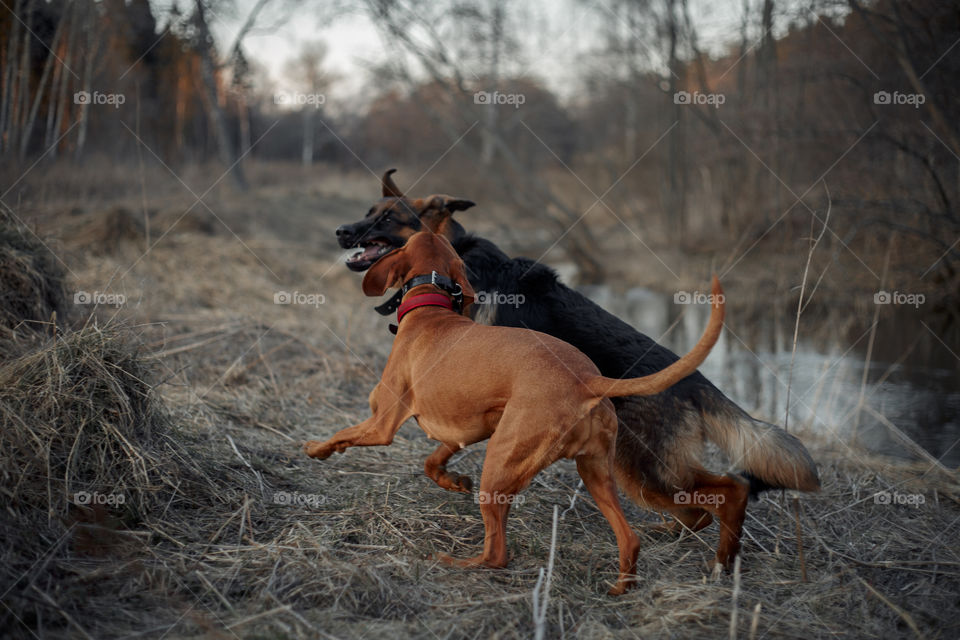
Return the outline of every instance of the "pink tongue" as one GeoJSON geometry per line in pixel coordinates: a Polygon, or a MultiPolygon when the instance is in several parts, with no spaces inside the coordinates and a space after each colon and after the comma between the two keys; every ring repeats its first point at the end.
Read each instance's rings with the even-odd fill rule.
{"type": "Polygon", "coordinates": [[[380,247],[377,245],[371,245],[363,250],[352,255],[347,259],[350,261],[373,260],[377,257],[380,247]]]}

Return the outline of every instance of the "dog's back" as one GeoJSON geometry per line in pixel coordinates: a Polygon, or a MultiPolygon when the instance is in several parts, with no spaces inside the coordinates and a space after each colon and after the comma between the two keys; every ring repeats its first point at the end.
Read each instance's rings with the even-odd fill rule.
{"type": "MultiPolygon", "coordinates": [[[[632,487],[623,488],[633,495],[652,488],[664,492],[690,488],[704,438],[713,441],[725,451],[735,467],[744,469],[754,491],[775,488],[816,490],[819,486],[815,465],[801,442],[774,425],[754,420],[699,372],[694,372],[658,395],[613,398],[621,424],[616,451],[622,478],[631,480],[632,487]]],[[[531,328],[572,344],[589,357],[605,377],[628,378],[650,375],[679,360],[677,355],[559,281],[553,269],[525,258],[510,258],[489,241],[466,234],[453,243],[466,265],[469,278],[477,291],[497,292],[486,305],[474,305],[476,319],[495,325],[531,328]]]]}

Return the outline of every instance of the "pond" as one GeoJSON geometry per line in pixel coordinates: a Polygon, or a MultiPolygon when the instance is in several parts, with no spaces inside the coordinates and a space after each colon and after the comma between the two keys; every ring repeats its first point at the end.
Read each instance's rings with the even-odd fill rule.
{"type": "MultiPolygon", "coordinates": [[[[955,329],[940,336],[938,319],[922,307],[891,304],[880,307],[868,360],[875,307],[872,303],[803,313],[791,379],[791,361],[795,310],[774,312],[771,305],[747,309],[728,300],[727,327],[701,371],[735,402],[755,416],[783,426],[788,415],[788,427],[817,430],[836,439],[845,453],[855,458],[859,448],[904,459],[921,459],[920,447],[949,468],[960,466],[960,356],[960,342],[955,329]],[[787,414],[788,383],[790,388],[787,414]]],[[[710,314],[707,304],[676,304],[673,296],[640,287],[617,293],[604,286],[580,287],[582,293],[633,326],[676,352],[684,352],[698,339],[710,314]]]]}

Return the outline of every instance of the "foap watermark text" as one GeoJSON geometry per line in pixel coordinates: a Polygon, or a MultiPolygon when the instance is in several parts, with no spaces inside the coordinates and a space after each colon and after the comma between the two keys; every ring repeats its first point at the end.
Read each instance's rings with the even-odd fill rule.
{"type": "Polygon", "coordinates": [[[297,291],[292,292],[282,291],[274,292],[274,304],[314,306],[316,308],[325,303],[325,295],[317,293],[304,293],[297,291]]]}
{"type": "Polygon", "coordinates": [[[307,494],[296,492],[275,492],[273,495],[273,504],[287,506],[302,506],[317,507],[325,505],[327,501],[327,496],[319,494],[307,494]]]}
{"type": "Polygon", "coordinates": [[[674,304],[709,304],[711,305],[724,304],[725,300],[724,294],[708,294],[697,291],[690,292],[684,291],[679,291],[674,293],[674,304]]]}
{"type": "Polygon", "coordinates": [[[480,105],[510,105],[517,109],[526,102],[525,94],[516,94],[504,93],[497,91],[489,92],[479,91],[474,94],[474,103],[480,105]]]}
{"type": "Polygon", "coordinates": [[[705,93],[695,92],[679,91],[674,94],[674,103],[678,105],[705,105],[712,106],[717,109],[724,104],[726,99],[724,94],[705,93]]]}
{"type": "Polygon", "coordinates": [[[125,498],[124,494],[116,493],[105,494],[97,492],[80,491],[75,493],[73,497],[75,504],[83,506],[92,505],[116,506],[125,504],[125,498]]]}
{"type": "Polygon", "coordinates": [[[924,494],[907,494],[896,492],[883,491],[874,494],[874,503],[880,505],[895,505],[910,506],[917,508],[926,503],[924,494]]]}
{"type": "Polygon", "coordinates": [[[489,304],[514,306],[516,308],[525,303],[525,296],[522,294],[506,294],[496,291],[476,291],[474,304],[489,304]]]}
{"type": "Polygon", "coordinates": [[[925,302],[925,294],[920,294],[906,293],[897,291],[891,292],[882,290],[874,293],[874,303],[878,305],[909,305],[917,308],[925,302]]]}
{"type": "Polygon", "coordinates": [[[102,93],[98,91],[90,92],[84,91],[74,92],[74,103],[78,105],[110,105],[117,109],[126,101],[125,94],[102,93]]]}
{"type": "Polygon", "coordinates": [[[704,505],[722,505],[725,501],[725,496],[721,494],[703,493],[696,491],[691,492],[683,491],[678,491],[673,496],[673,500],[676,505],[689,505],[693,506],[704,505]]]}
{"type": "Polygon", "coordinates": [[[496,504],[500,505],[505,504],[520,505],[525,502],[525,496],[518,494],[508,494],[497,492],[478,491],[474,496],[475,503],[480,504],[496,504]]]}
{"type": "Polygon", "coordinates": [[[326,99],[324,94],[318,93],[282,92],[274,95],[274,103],[278,105],[295,107],[312,106],[316,109],[325,104],[326,99]]]}
{"type": "Polygon", "coordinates": [[[924,94],[917,93],[913,94],[896,91],[892,92],[883,91],[879,91],[874,94],[874,104],[881,105],[907,105],[912,106],[916,109],[926,101],[924,94]]]}
{"type": "Polygon", "coordinates": [[[81,305],[120,306],[126,303],[126,295],[117,293],[108,293],[96,291],[93,292],[79,291],[74,294],[74,305],[81,305]]]}

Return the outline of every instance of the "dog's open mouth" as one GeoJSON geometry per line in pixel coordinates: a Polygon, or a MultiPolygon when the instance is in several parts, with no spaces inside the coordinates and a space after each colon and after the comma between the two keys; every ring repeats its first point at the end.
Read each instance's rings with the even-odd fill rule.
{"type": "Polygon", "coordinates": [[[392,245],[381,239],[376,239],[369,242],[365,242],[358,245],[361,249],[347,258],[346,263],[347,267],[355,271],[363,271],[367,269],[382,257],[397,247],[392,245]]]}

